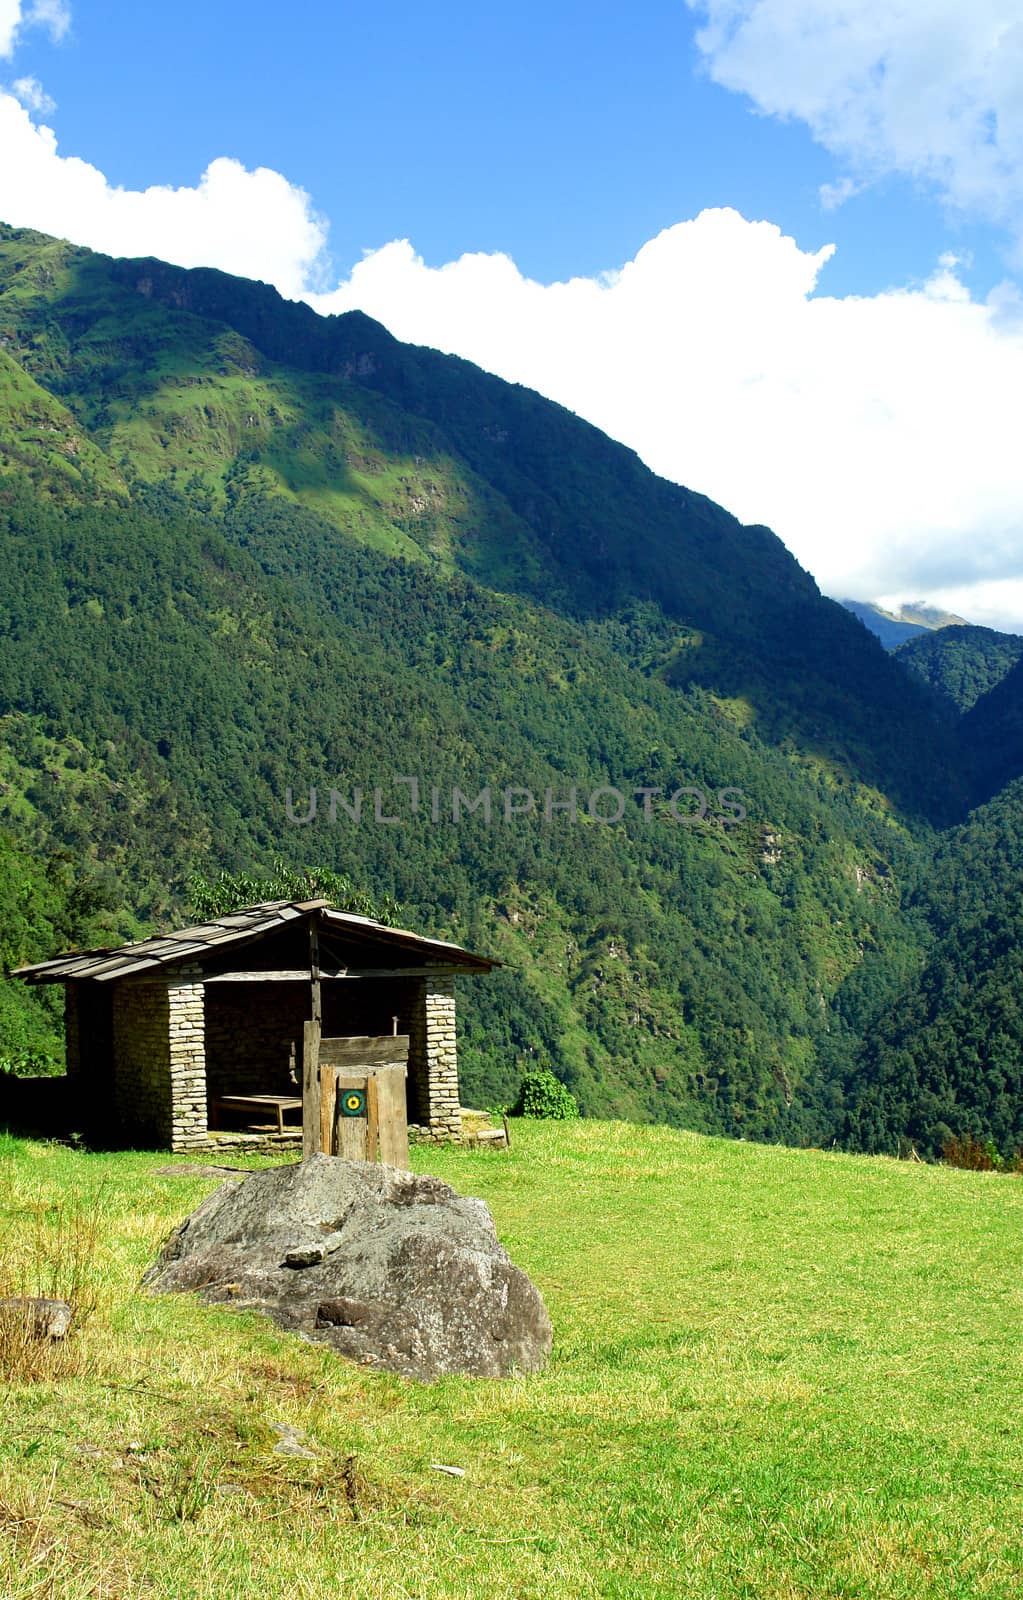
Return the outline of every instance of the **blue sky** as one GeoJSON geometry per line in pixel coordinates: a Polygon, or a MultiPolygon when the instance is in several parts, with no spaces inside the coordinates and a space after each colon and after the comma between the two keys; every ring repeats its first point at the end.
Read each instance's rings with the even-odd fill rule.
{"type": "Polygon", "coordinates": [[[173,10],[92,0],[0,0],[0,217],[116,253],[153,254],[262,277],[330,312],[360,305],[401,336],[454,351],[561,400],[633,446],[655,469],[711,494],[747,520],[769,521],[830,592],[940,597],[984,621],[1023,622],[1023,474],[1017,464],[1015,412],[1023,381],[1023,31],[1010,0],[905,0],[653,0],[625,14],[606,0],[533,0],[499,12],[460,0],[375,5],[178,0],[173,10]]]}
{"type": "Polygon", "coordinates": [[[60,44],[41,28],[25,30],[17,71],[36,76],[57,103],[60,142],[126,188],[189,184],[217,155],[275,169],[306,190],[330,223],[330,250],[337,270],[348,270],[364,250],[407,236],[431,266],[469,251],[506,251],[526,274],[545,282],[617,268],[659,231],[708,207],[731,206],[750,218],[769,218],[811,250],[833,241],[839,246],[824,283],[829,294],[867,293],[928,276],[942,249],[970,250],[974,259],[965,279],[985,292],[1006,273],[1004,241],[975,217],[964,223],[910,178],[891,177],[832,212],[821,206],[820,187],[836,178],[836,163],[800,122],[756,115],[747,99],[711,82],[694,41],[698,19],[680,0],[649,0],[626,16],[611,0],[533,0],[500,10],[466,0],[366,5],[310,0],[285,12],[264,0],[178,0],[173,9],[79,0],[60,44]]]}

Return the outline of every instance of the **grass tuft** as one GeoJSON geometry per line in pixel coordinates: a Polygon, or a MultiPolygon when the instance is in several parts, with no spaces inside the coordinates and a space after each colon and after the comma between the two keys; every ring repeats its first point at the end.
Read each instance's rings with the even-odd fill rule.
{"type": "Polygon", "coordinates": [[[39,1200],[6,1209],[0,1222],[0,1379],[9,1383],[53,1381],[86,1371],[89,1366],[89,1349],[79,1337],[97,1310],[102,1294],[100,1241],[104,1225],[101,1190],[89,1197],[73,1196],[58,1200],[39,1200]],[[54,1340],[40,1334],[33,1303],[37,1299],[64,1301],[72,1308],[72,1323],[67,1336],[54,1340]]]}

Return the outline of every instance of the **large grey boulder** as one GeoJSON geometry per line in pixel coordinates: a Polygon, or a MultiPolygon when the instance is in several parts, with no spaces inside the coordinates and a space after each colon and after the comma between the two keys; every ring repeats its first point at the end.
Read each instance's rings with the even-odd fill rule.
{"type": "Polygon", "coordinates": [[[490,1212],[482,1200],[463,1197],[439,1180],[375,1164],[316,1155],[299,1163],[255,1173],[242,1182],[229,1182],[207,1198],[176,1230],[142,1284],[157,1291],[194,1291],[207,1301],[264,1311],[283,1327],[328,1344],[353,1360],[427,1381],[450,1372],[495,1377],[541,1368],[551,1348],[551,1325],[539,1292],[499,1244],[490,1212]]]}

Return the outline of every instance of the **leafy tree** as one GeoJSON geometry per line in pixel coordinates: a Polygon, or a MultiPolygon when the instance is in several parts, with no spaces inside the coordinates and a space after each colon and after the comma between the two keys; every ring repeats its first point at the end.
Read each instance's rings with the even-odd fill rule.
{"type": "Polygon", "coordinates": [[[246,906],[274,900],[305,901],[320,898],[328,900],[334,908],[396,926],[401,907],[388,896],[378,900],[365,891],[356,887],[348,877],[326,868],[296,869],[277,858],[268,872],[220,872],[212,879],[195,872],[190,880],[189,897],[193,915],[209,921],[246,906]]]}

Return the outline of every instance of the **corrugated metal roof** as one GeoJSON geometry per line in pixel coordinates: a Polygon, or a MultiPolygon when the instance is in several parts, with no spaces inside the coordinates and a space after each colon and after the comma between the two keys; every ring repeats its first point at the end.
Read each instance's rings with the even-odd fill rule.
{"type": "Polygon", "coordinates": [[[487,971],[499,963],[448,942],[428,938],[360,916],[335,910],[325,899],[302,902],[271,901],[244,908],[207,923],[190,926],[115,949],[98,949],[71,953],[16,969],[14,974],[35,982],[57,982],[85,978],[109,981],[216,952],[235,945],[248,944],[297,919],[321,914],[322,923],[354,935],[369,935],[373,943],[389,945],[470,970],[487,971]]]}

